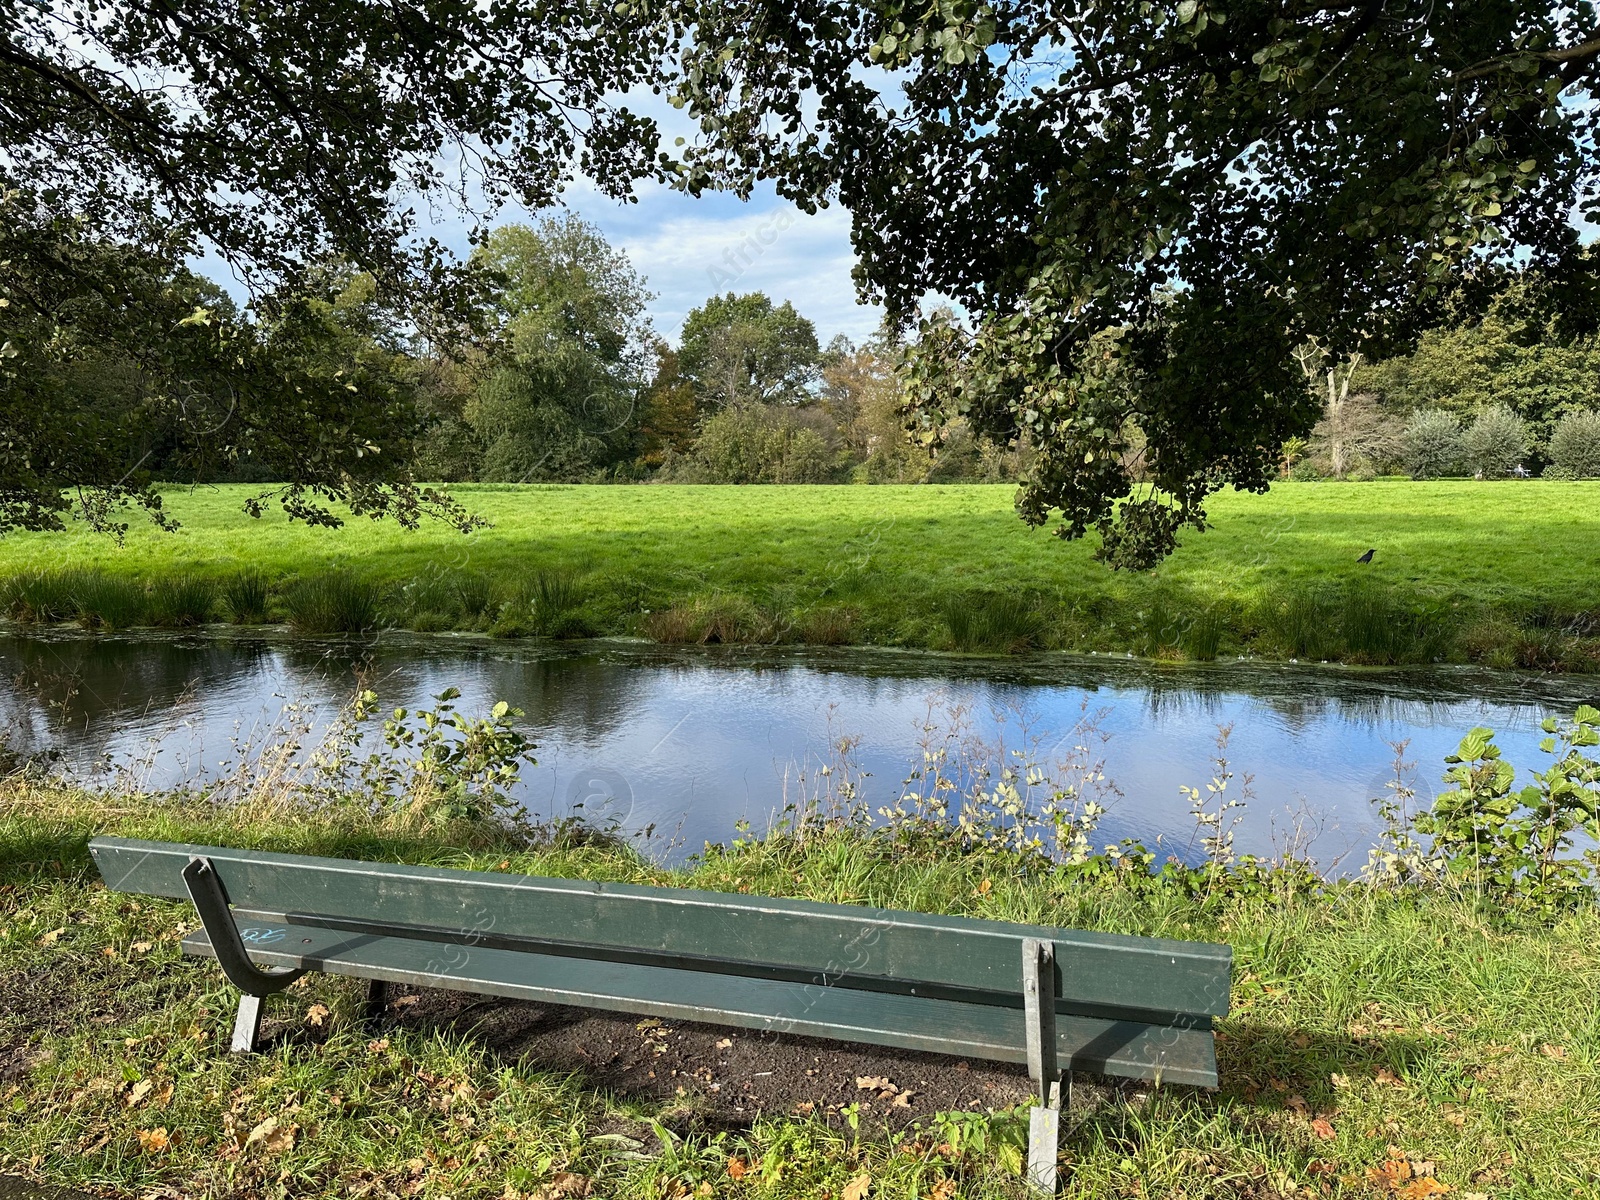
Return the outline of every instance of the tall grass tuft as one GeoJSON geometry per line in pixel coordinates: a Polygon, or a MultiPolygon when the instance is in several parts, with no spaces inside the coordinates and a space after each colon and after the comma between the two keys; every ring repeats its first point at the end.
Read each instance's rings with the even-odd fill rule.
{"type": "Polygon", "coordinates": [[[191,627],[203,624],[210,620],[217,593],[214,580],[189,574],[163,576],[151,589],[149,600],[149,618],[151,624],[168,627],[191,627]]]}
{"type": "Polygon", "coordinates": [[[1199,611],[1185,629],[1182,638],[1182,648],[1189,658],[1200,661],[1214,661],[1218,656],[1228,622],[1225,614],[1215,605],[1199,611]]]}
{"type": "Polygon", "coordinates": [[[334,571],[304,579],[289,589],[284,598],[290,626],[299,632],[317,634],[367,632],[380,626],[383,607],[383,590],[378,584],[345,571],[334,571]]]}
{"type": "Polygon", "coordinates": [[[222,596],[233,624],[240,625],[262,624],[268,620],[270,592],[268,580],[260,571],[241,571],[227,578],[222,585],[222,596]]]}
{"type": "Polygon", "coordinates": [[[1290,657],[1301,659],[1326,659],[1338,656],[1337,625],[1338,608],[1335,597],[1322,588],[1297,585],[1286,590],[1278,599],[1267,606],[1262,622],[1271,636],[1290,657]]]}
{"type": "Polygon", "coordinates": [[[954,649],[965,652],[1016,653],[1038,646],[1042,640],[1044,622],[1027,598],[1013,593],[1000,594],[972,592],[948,597],[942,610],[954,649]]]}
{"type": "Polygon", "coordinates": [[[593,636],[593,627],[580,611],[589,596],[583,580],[573,572],[561,568],[537,569],[522,580],[510,599],[504,606],[491,632],[498,636],[520,636],[533,635],[564,638],[593,636]]]}
{"type": "Polygon", "coordinates": [[[453,576],[451,582],[457,609],[462,615],[475,621],[480,620],[490,613],[493,605],[493,591],[492,582],[488,576],[479,572],[468,572],[453,576]]]}
{"type": "Polygon", "coordinates": [[[140,582],[98,571],[84,571],[77,574],[71,585],[71,593],[77,620],[85,628],[111,631],[129,628],[145,621],[148,609],[147,597],[140,582]]]}
{"type": "Polygon", "coordinates": [[[12,619],[29,623],[47,623],[67,620],[76,615],[75,585],[79,572],[47,571],[16,575],[6,581],[4,592],[5,611],[12,619]]]}

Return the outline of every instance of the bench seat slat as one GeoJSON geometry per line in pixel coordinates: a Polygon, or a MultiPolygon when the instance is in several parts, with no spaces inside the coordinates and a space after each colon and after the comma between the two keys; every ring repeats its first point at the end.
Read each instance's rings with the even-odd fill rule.
{"type": "Polygon", "coordinates": [[[1232,950],[1225,945],[1085,932],[1011,923],[674,888],[658,888],[300,856],[98,837],[89,844],[104,879],[115,890],[176,897],[187,895],[179,873],[192,855],[209,858],[234,905],[281,913],[385,920],[398,925],[483,932],[507,937],[560,940],[587,947],[646,950],[657,957],[676,955],[685,966],[701,960],[715,973],[718,961],[848,976],[848,981],[892,980],[1019,995],[1021,990],[1020,938],[1035,937],[1055,943],[1058,1003],[1087,1011],[1226,1015],[1232,950]]]}
{"type": "MultiPolygon", "coordinates": [[[[1002,1062],[1025,1062],[1022,1010],[912,995],[898,995],[645,965],[422,941],[294,924],[277,914],[235,910],[241,935],[258,966],[299,968],[410,985],[437,987],[537,1001],[875,1044],[1002,1062]]],[[[1217,1086],[1214,1040],[1209,1028],[1177,1028],[1095,1017],[1062,1015],[1056,1019],[1060,1060],[1076,1069],[1139,1079],[1204,1086],[1217,1086]]],[[[202,929],[184,939],[186,953],[211,956],[210,941],[202,929]]]]}

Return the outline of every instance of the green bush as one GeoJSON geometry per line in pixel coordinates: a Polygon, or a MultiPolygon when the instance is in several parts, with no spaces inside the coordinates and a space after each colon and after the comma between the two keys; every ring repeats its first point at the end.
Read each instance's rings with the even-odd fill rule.
{"type": "Polygon", "coordinates": [[[288,590],[284,599],[290,625],[298,632],[318,634],[367,632],[380,626],[383,603],[383,591],[377,584],[344,571],[336,571],[303,579],[288,590]]]}
{"type": "Polygon", "coordinates": [[[741,404],[721,410],[703,422],[691,454],[691,464],[680,471],[696,482],[742,484],[771,483],[818,483],[828,481],[835,472],[834,454],[824,438],[790,410],[761,404],[741,404]]]}
{"type": "Polygon", "coordinates": [[[1404,462],[1407,473],[1414,479],[1431,479],[1455,474],[1460,471],[1464,452],[1462,431],[1458,420],[1454,415],[1439,409],[1418,409],[1413,412],[1403,435],[1404,462]]]}
{"type": "Polygon", "coordinates": [[[1509,475],[1522,463],[1528,452],[1527,430],[1524,421],[1505,406],[1495,405],[1482,409],[1462,438],[1463,458],[1466,466],[1476,475],[1484,479],[1501,478],[1509,475]]]}
{"type": "MultiPolygon", "coordinates": [[[[1600,478],[1600,412],[1584,410],[1568,414],[1560,422],[1552,435],[1549,448],[1552,465],[1562,477],[1574,479],[1600,478]]],[[[1546,475],[1556,474],[1547,470],[1546,475]]]]}
{"type": "Polygon", "coordinates": [[[178,574],[164,577],[156,582],[151,590],[149,601],[149,619],[152,624],[167,627],[190,627],[206,623],[210,618],[218,590],[213,580],[190,574],[178,574]]]}

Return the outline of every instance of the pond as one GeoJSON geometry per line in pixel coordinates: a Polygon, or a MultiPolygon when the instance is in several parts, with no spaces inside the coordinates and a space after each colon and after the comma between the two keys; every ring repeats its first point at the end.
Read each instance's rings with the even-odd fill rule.
{"type": "Polygon", "coordinates": [[[1513,764],[1536,766],[1540,719],[1597,699],[1598,681],[1448,668],[1382,670],[1249,662],[1175,666],[1108,657],[1055,655],[999,660],[863,649],[680,648],[621,641],[542,644],[389,633],[367,641],[309,642],[271,631],[88,636],[13,628],[0,633],[6,723],[14,749],[55,748],[78,773],[114,772],[154,787],[202,781],[233,755],[236,741],[270,732],[286,703],[311,706],[313,724],[330,721],[362,677],[388,706],[415,706],[449,686],[461,688],[460,710],[474,716],[502,699],[525,713],[517,722],[537,743],[538,766],[525,771],[517,798],[537,817],[561,816],[581,804],[589,817],[617,822],[657,858],[671,861],[733,835],[740,819],[759,830],[809,786],[841,736],[857,739],[852,757],[873,807],[893,802],[929,735],[961,719],[985,746],[1036,739],[1046,759],[1101,760],[1114,794],[1095,839],[1099,845],[1132,836],[1186,859],[1197,854],[1195,826],[1179,785],[1204,786],[1212,773],[1219,728],[1232,726],[1227,751],[1237,793],[1252,776],[1237,836],[1238,849],[1269,854],[1293,841],[1330,869],[1356,869],[1376,833],[1372,797],[1383,795],[1401,740],[1421,802],[1431,799],[1447,755],[1472,725],[1491,725],[1513,764]]]}

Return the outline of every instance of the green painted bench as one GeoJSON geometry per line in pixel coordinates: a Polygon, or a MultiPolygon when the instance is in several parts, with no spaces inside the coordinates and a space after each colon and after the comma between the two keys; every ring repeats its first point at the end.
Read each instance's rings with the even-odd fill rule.
{"type": "Polygon", "coordinates": [[[1027,1063],[1041,1103],[1034,1110],[1028,1174],[1041,1188],[1054,1188],[1061,1080],[1072,1069],[1170,1084],[1217,1085],[1212,1020],[1228,1010],[1230,947],[753,896],[320,858],[100,837],[89,846],[106,886],[116,891],[193,900],[203,926],[183,941],[186,953],[213,957],[242,994],[233,1036],[234,1051],[256,1050],[264,999],[309,970],[368,979],[369,1013],[382,1010],[388,984],[425,986],[904,1048],[993,1061],[1027,1063]]]}

